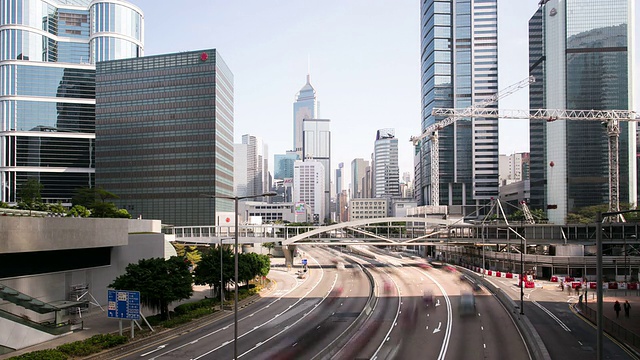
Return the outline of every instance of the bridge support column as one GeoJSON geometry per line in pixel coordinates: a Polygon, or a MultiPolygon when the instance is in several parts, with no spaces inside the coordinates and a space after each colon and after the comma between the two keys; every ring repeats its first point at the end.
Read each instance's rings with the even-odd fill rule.
{"type": "Polygon", "coordinates": [[[296,245],[286,245],[282,247],[282,248],[285,258],[285,266],[288,268],[293,266],[293,260],[295,253],[296,249],[296,245]]]}

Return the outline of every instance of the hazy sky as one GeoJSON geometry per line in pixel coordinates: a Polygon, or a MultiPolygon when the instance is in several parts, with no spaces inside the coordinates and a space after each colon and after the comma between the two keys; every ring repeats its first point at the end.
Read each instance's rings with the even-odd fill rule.
{"type": "MultiPolygon", "coordinates": [[[[145,15],[145,54],[150,55],[210,48],[216,48],[235,76],[235,141],[239,143],[242,135],[248,133],[262,138],[269,148],[269,163],[273,169],[273,154],[283,153],[293,147],[293,102],[296,94],[304,84],[310,62],[311,83],[315,87],[320,105],[320,118],[331,119],[332,141],[332,175],[339,162],[344,162],[347,169],[353,158],[370,159],[377,129],[394,127],[399,143],[400,174],[408,170],[413,178],[413,149],[408,137],[420,134],[420,0],[331,0],[313,1],[291,0],[272,1],[256,0],[184,0],[178,1],[130,0],[142,9],[145,15]]],[[[499,84],[501,89],[527,77],[528,47],[527,22],[536,9],[539,0],[499,0],[499,84]]],[[[500,125],[500,154],[529,151],[528,122],[524,120],[501,120],[500,125]]],[[[500,103],[500,108],[523,109],[528,107],[528,90],[523,89],[500,103]]],[[[636,55],[635,78],[638,79],[640,57],[636,55]]],[[[635,110],[640,109],[640,101],[636,100],[635,110]]],[[[636,99],[640,96],[636,79],[636,99]]],[[[640,10],[637,5],[636,19],[640,10]]]]}

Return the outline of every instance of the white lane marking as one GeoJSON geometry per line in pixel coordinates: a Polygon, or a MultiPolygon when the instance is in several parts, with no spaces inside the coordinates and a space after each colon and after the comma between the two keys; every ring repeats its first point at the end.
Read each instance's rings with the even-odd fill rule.
{"type": "Polygon", "coordinates": [[[481,330],[484,330],[483,326],[481,326],[481,330]]]}
{"type": "Polygon", "coordinates": [[[486,344],[483,344],[484,348],[485,350],[486,348],[486,344]]]}
{"type": "Polygon", "coordinates": [[[139,355],[142,357],[143,357],[150,354],[160,350],[167,346],[169,344],[164,344],[159,346],[155,349],[146,353],[139,355]]]}
{"type": "MultiPolygon", "coordinates": [[[[437,359],[440,360],[444,360],[445,358],[448,347],[450,341],[452,324],[452,311],[451,302],[446,292],[446,291],[438,281],[430,275],[426,273],[424,273],[425,276],[435,283],[440,290],[445,300],[447,308],[447,322],[445,330],[445,333],[442,345],[441,350],[437,359]]],[[[416,269],[415,269],[417,271],[421,271],[416,269]]]]}
{"type": "Polygon", "coordinates": [[[571,332],[571,329],[565,324],[554,314],[550,311],[535,301],[530,301],[539,308],[546,313],[562,327],[565,331],[570,332],[571,332]]]}
{"type": "Polygon", "coordinates": [[[583,346],[583,343],[580,341],[577,342],[582,346],[583,346]]]}
{"type": "MultiPolygon", "coordinates": [[[[397,308],[395,317],[393,321],[394,324],[396,324],[399,316],[401,304],[403,299],[398,285],[390,274],[389,272],[385,271],[386,274],[393,283],[395,286],[398,293],[398,308],[397,308]]],[[[383,341],[376,350],[371,358],[373,359],[377,358],[378,354],[382,348],[384,344],[385,341],[383,341]]],[[[393,325],[389,328],[389,330],[385,336],[385,338],[388,338],[392,330],[394,329],[395,325],[393,325]]]]}
{"type": "MultiPolygon", "coordinates": [[[[313,259],[322,271],[319,281],[306,293],[295,302],[294,305],[302,301],[321,283],[324,276],[324,270],[317,261],[318,260],[313,259]]],[[[196,360],[213,352],[233,342],[233,340],[230,340],[223,343],[219,346],[202,355],[193,359],[196,360]]],[[[223,330],[227,330],[232,324],[227,325],[227,326],[204,335],[197,339],[198,340],[202,339],[217,333],[223,330]]],[[[166,355],[184,347],[189,344],[184,344],[156,356],[156,358],[162,356],[166,355]]],[[[274,320],[274,319],[290,310],[291,306],[280,313],[279,313],[273,318],[268,321],[257,327],[258,328],[267,324],[274,320]]],[[[288,294],[295,290],[298,287],[293,287],[295,288],[290,289],[286,294],[274,300],[272,303],[281,299],[288,294]]],[[[256,330],[255,328],[237,337],[240,338],[256,330]]],[[[336,274],[332,287],[334,287],[337,280],[338,275],[336,274]]],[[[238,321],[242,321],[248,318],[248,316],[240,319],[238,321]]],[[[319,302],[322,302],[326,297],[325,297],[319,302]]]]}
{"type": "Polygon", "coordinates": [[[441,322],[439,322],[438,327],[436,329],[435,328],[433,332],[434,334],[441,331],[440,326],[441,328],[441,322]]]}

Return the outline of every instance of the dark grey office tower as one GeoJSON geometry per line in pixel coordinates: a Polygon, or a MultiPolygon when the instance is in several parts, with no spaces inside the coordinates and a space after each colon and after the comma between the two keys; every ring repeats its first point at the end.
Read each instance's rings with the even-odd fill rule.
{"type": "MultiPolygon", "coordinates": [[[[529,206],[533,209],[542,209],[546,212],[546,178],[545,174],[546,158],[545,153],[546,143],[545,128],[546,122],[540,121],[530,121],[530,193],[529,206]]],[[[529,75],[535,77],[535,82],[529,85],[529,101],[531,109],[537,109],[546,108],[544,96],[544,49],[543,34],[544,28],[542,8],[539,8],[529,21],[529,75]]]]}
{"type": "Polygon", "coordinates": [[[121,197],[115,202],[119,207],[127,209],[133,216],[161,220],[166,224],[187,226],[214,224],[216,212],[233,211],[233,203],[227,200],[206,198],[200,194],[233,196],[233,138],[234,124],[233,75],[216,50],[212,49],[97,63],[96,71],[96,184],[121,197]]]}

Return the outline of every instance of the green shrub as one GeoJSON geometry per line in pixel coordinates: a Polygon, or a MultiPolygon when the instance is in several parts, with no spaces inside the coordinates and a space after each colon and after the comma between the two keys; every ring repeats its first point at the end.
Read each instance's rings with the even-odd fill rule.
{"type": "Polygon", "coordinates": [[[48,349],[46,350],[41,350],[32,352],[9,358],[8,360],[65,360],[69,359],[67,355],[55,349],[48,349]]]}
{"type": "Polygon", "coordinates": [[[70,356],[74,356],[78,357],[87,356],[91,354],[96,353],[101,351],[100,347],[87,341],[88,339],[84,341],[78,341],[65,344],[58,346],[56,349],[70,356]]]}
{"type": "Polygon", "coordinates": [[[210,308],[214,306],[218,302],[214,299],[208,298],[193,302],[187,303],[176,306],[174,310],[175,314],[180,315],[188,314],[190,312],[203,308],[210,308]]]}

